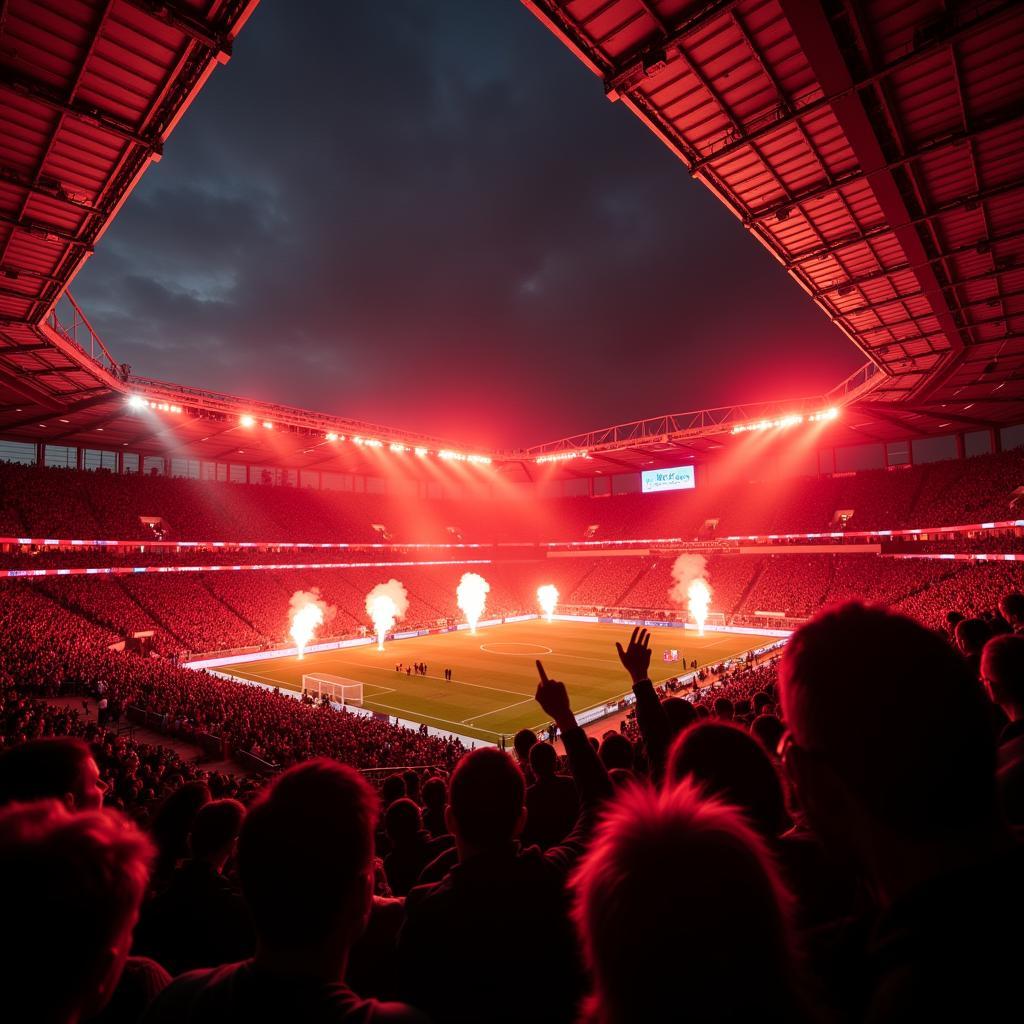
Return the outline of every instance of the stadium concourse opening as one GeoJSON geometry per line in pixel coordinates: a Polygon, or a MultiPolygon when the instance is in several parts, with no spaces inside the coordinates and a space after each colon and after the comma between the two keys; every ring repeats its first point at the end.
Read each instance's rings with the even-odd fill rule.
{"type": "Polygon", "coordinates": [[[524,1024],[743,1021],[858,1024],[1021,1019],[1024,900],[1024,11],[1021,0],[560,0],[262,4],[251,0],[0,0],[0,1018],[49,1024],[524,1024]]]}

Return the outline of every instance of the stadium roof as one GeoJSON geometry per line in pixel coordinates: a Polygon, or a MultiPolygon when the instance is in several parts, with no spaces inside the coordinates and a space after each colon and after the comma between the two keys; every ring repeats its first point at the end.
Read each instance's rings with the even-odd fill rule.
{"type": "MultiPolygon", "coordinates": [[[[528,477],[539,459],[572,476],[631,470],[705,456],[729,442],[734,425],[845,406],[842,417],[822,427],[829,445],[896,440],[1024,422],[1024,4],[993,1],[946,9],[934,0],[880,0],[822,5],[790,0],[522,0],[602,82],[609,98],[625,105],[734,213],[870,362],[827,395],[661,416],[492,455],[512,479],[528,477]],[[587,463],[552,457],[587,450],[587,463]]],[[[223,61],[258,0],[80,0],[66,5],[10,0],[0,7],[0,433],[12,438],[218,460],[365,472],[384,448],[452,455],[460,448],[444,440],[139,377],[115,361],[72,300],[56,304],[215,66],[223,61]],[[372,443],[332,444],[328,434],[372,443]]]]}
{"type": "Polygon", "coordinates": [[[950,424],[963,429],[1020,420],[1024,414],[1024,20],[1024,5],[1010,1],[949,5],[930,0],[864,0],[860,2],[807,3],[802,0],[522,0],[601,81],[609,98],[628,107],[745,226],[843,333],[882,371],[861,410],[898,431],[902,425],[931,434],[950,424]]]}

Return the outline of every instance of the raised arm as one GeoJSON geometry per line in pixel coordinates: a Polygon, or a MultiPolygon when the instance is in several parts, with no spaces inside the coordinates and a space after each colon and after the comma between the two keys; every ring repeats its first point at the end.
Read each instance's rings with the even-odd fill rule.
{"type": "Polygon", "coordinates": [[[653,783],[660,784],[664,772],[672,736],[669,721],[649,676],[651,653],[649,645],[650,636],[647,630],[635,627],[625,650],[617,641],[616,648],[621,662],[631,678],[633,692],[636,699],[636,717],[638,726],[646,748],[653,783]]]}
{"type": "Polygon", "coordinates": [[[572,831],[564,841],[546,852],[545,857],[549,862],[567,872],[579,857],[596,820],[601,803],[611,795],[612,789],[607,771],[572,712],[568,694],[564,683],[548,677],[539,659],[536,663],[540,678],[536,695],[537,702],[554,723],[561,733],[571,772],[579,794],[580,812],[572,831]]]}

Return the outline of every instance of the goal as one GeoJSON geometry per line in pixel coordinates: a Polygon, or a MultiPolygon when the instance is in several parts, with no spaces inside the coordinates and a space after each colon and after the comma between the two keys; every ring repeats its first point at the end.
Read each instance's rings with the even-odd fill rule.
{"type": "Polygon", "coordinates": [[[361,706],[363,702],[363,683],[344,677],[323,673],[303,674],[302,681],[302,693],[319,698],[325,696],[331,701],[345,705],[356,705],[361,706]]]}
{"type": "Polygon", "coordinates": [[[726,617],[724,613],[718,612],[709,612],[705,624],[726,627],[726,617]]]}

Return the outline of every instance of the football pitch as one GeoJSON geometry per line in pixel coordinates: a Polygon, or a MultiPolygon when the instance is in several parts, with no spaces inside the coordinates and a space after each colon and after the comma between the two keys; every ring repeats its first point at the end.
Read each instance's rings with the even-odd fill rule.
{"type": "MultiPolygon", "coordinates": [[[[293,656],[222,666],[221,673],[299,691],[303,674],[328,673],[364,683],[364,708],[495,744],[524,727],[539,729],[549,724],[534,700],[537,678],[535,660],[540,657],[549,676],[565,682],[576,714],[609,703],[628,693],[631,685],[618,659],[614,642],[628,642],[631,626],[539,619],[479,628],[474,636],[467,630],[387,642],[382,652],[372,645],[315,652],[300,660],[293,656]],[[414,662],[427,663],[427,675],[406,674],[405,666],[414,662]],[[450,682],[444,678],[445,668],[453,670],[450,682]]],[[[687,663],[696,658],[699,667],[722,662],[769,642],[767,637],[721,632],[698,636],[695,630],[666,627],[651,629],[651,677],[656,684],[684,672],[683,663],[664,663],[663,653],[676,648],[687,663]]]]}

